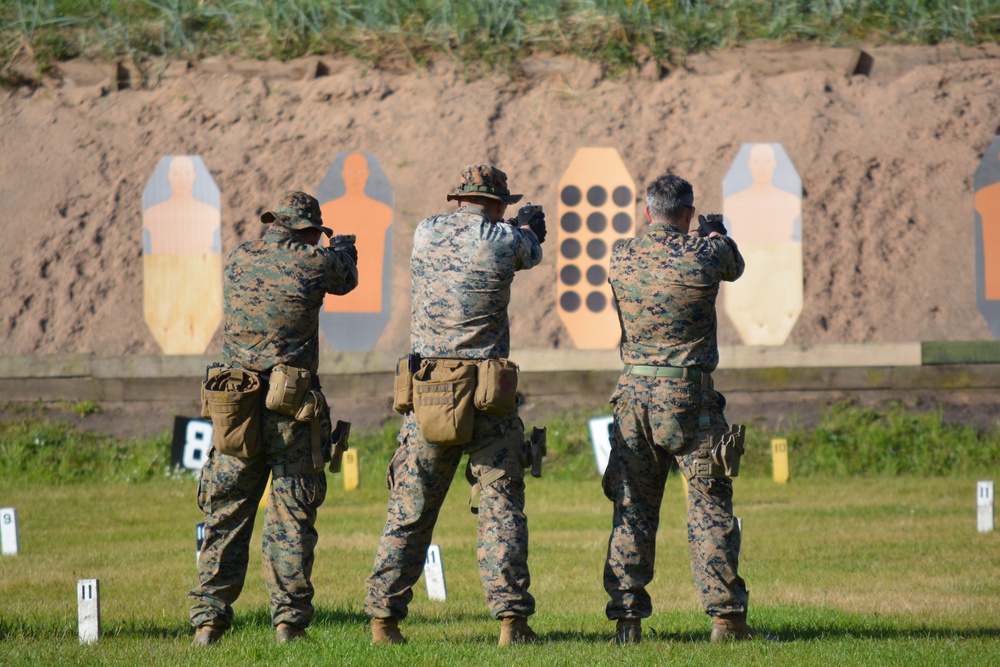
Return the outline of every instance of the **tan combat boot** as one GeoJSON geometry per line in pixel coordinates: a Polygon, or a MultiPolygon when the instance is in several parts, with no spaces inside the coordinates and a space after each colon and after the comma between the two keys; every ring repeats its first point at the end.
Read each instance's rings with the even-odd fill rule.
{"type": "Polygon", "coordinates": [[[635,645],[640,644],[642,639],[641,619],[617,619],[615,634],[609,642],[614,645],[635,645]]]}
{"type": "Polygon", "coordinates": [[[222,636],[226,629],[225,627],[217,626],[207,624],[198,627],[192,643],[193,646],[207,646],[216,643],[222,636]]]}
{"type": "Polygon", "coordinates": [[[390,617],[388,618],[372,618],[370,623],[372,635],[372,644],[405,644],[407,641],[400,632],[398,626],[398,619],[390,617]]]}
{"type": "Polygon", "coordinates": [[[758,639],[769,641],[776,641],[775,637],[753,629],[746,623],[745,614],[735,614],[731,615],[714,617],[710,640],[714,643],[758,639]]]}
{"type": "Polygon", "coordinates": [[[498,647],[507,647],[513,644],[531,644],[536,643],[540,640],[537,635],[529,626],[525,617],[510,617],[501,619],[501,628],[500,637],[498,643],[498,647]]]}
{"type": "Polygon", "coordinates": [[[305,639],[309,637],[304,629],[287,623],[280,623],[276,629],[276,638],[278,643],[282,644],[301,639],[305,639]]]}

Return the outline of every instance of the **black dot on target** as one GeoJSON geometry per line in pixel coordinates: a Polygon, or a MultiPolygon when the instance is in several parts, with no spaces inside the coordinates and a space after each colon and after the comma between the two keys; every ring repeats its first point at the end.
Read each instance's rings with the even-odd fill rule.
{"type": "Polygon", "coordinates": [[[604,283],[607,278],[607,272],[601,265],[592,265],[587,271],[586,276],[588,283],[594,286],[598,286],[604,283]]]}
{"type": "Polygon", "coordinates": [[[593,233],[601,233],[607,228],[607,221],[606,217],[603,213],[595,211],[588,216],[587,221],[587,228],[593,233]]]}
{"type": "Polygon", "coordinates": [[[577,186],[570,185],[563,188],[561,195],[561,199],[564,204],[568,206],[575,206],[581,202],[582,196],[581,190],[577,186]]]}
{"type": "Polygon", "coordinates": [[[590,205],[595,207],[603,205],[607,200],[607,192],[602,186],[592,186],[587,193],[587,200],[590,205]]]}
{"type": "Polygon", "coordinates": [[[613,244],[612,249],[616,251],[619,247],[625,243],[625,239],[617,239],[613,244]]]}
{"type": "Polygon", "coordinates": [[[625,213],[617,213],[612,220],[612,226],[615,231],[620,234],[628,233],[632,227],[632,217],[625,213]]]}
{"type": "Polygon", "coordinates": [[[580,256],[582,248],[580,242],[575,239],[565,239],[560,246],[560,251],[563,256],[564,257],[571,260],[580,256]]]}
{"type": "Polygon", "coordinates": [[[613,202],[619,207],[623,207],[632,202],[632,192],[628,187],[620,186],[613,191],[612,198],[613,202]]]}
{"type": "Polygon", "coordinates": [[[594,291],[587,295],[586,302],[587,308],[592,312],[597,313],[601,312],[606,308],[607,300],[604,294],[600,292],[594,291]]]}
{"type": "Polygon", "coordinates": [[[561,226],[563,230],[569,233],[575,233],[582,227],[582,221],[580,215],[572,211],[564,214],[560,221],[561,226]]]}
{"type": "Polygon", "coordinates": [[[595,260],[603,258],[607,252],[607,245],[602,239],[592,239],[587,245],[587,253],[590,258],[595,260]]]}
{"type": "Polygon", "coordinates": [[[572,313],[579,309],[581,305],[581,298],[576,292],[568,291],[562,294],[560,298],[560,305],[564,311],[572,313]]]}
{"type": "Polygon", "coordinates": [[[581,278],[581,271],[576,265],[567,265],[562,268],[560,272],[560,279],[562,283],[568,286],[573,286],[579,283],[581,278]]]}

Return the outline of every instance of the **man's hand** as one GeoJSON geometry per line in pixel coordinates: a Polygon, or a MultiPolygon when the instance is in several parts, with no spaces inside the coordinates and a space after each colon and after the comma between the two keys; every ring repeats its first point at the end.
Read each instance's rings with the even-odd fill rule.
{"type": "Polygon", "coordinates": [[[341,253],[347,253],[357,264],[358,256],[357,249],[355,243],[356,239],[356,235],[335,235],[330,242],[330,247],[334,252],[341,253]]]}
{"type": "Polygon", "coordinates": [[[698,219],[699,223],[698,234],[703,237],[707,237],[714,233],[723,236],[727,234],[726,229],[723,223],[723,216],[720,214],[711,214],[707,216],[699,215],[698,219]]]}
{"type": "Polygon", "coordinates": [[[520,228],[527,226],[535,233],[540,243],[544,243],[547,233],[544,213],[540,206],[535,206],[528,204],[519,210],[516,220],[516,226],[520,228]]]}

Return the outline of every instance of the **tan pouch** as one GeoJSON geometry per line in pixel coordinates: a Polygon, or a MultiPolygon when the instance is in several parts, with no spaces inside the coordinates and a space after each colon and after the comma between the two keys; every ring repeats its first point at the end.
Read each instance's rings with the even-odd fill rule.
{"type": "Polygon", "coordinates": [[[271,369],[269,384],[265,402],[265,407],[275,412],[296,418],[299,411],[311,387],[311,373],[307,370],[280,364],[271,369]]]}
{"type": "Polygon", "coordinates": [[[409,356],[404,356],[399,361],[397,365],[394,385],[393,406],[394,411],[400,414],[405,414],[413,410],[413,374],[409,368],[409,356]]]}
{"type": "Polygon", "coordinates": [[[477,382],[474,403],[476,409],[488,414],[500,416],[511,414],[517,410],[517,393],[518,365],[506,359],[486,359],[479,362],[477,368],[477,382]]]}
{"type": "Polygon", "coordinates": [[[322,415],[322,406],[325,399],[321,392],[314,390],[310,390],[305,395],[296,413],[292,416],[298,421],[306,422],[318,418],[322,415]]]}
{"type": "Polygon", "coordinates": [[[242,458],[253,458],[260,454],[260,400],[262,392],[260,380],[254,372],[238,369],[224,369],[207,380],[202,387],[204,404],[213,424],[213,446],[221,453],[242,458]]]}
{"type": "Polygon", "coordinates": [[[476,362],[463,360],[435,360],[423,364],[413,377],[414,409],[418,425],[424,438],[431,444],[443,446],[456,446],[471,442],[475,417],[475,409],[473,403],[476,379],[476,362]]]}

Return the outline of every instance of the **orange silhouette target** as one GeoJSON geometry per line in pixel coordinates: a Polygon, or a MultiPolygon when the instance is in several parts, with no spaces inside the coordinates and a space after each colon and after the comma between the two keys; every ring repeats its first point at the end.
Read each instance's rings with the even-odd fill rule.
{"type": "Polygon", "coordinates": [[[143,192],[143,306],[145,321],[164,354],[203,354],[222,318],[222,274],[220,192],[200,156],[164,156],[143,192]]]}
{"type": "Polygon", "coordinates": [[[317,190],[325,225],[333,229],[335,234],[353,234],[356,238],[359,279],[357,289],[344,296],[327,295],[320,317],[320,325],[334,350],[372,350],[388,322],[391,306],[391,276],[393,201],[392,189],[376,157],[369,153],[343,153],[336,156],[330,169],[317,190]]]}
{"type": "Polygon", "coordinates": [[[603,349],[616,347],[620,339],[620,328],[608,279],[611,253],[617,242],[635,235],[635,184],[616,148],[580,148],[575,155],[558,186],[558,203],[557,310],[577,349],[603,349]]]}
{"type": "Polygon", "coordinates": [[[803,308],[803,272],[801,230],[801,180],[782,146],[776,143],[743,144],[723,183],[723,211],[728,232],[737,243],[746,263],[745,273],[736,282],[723,282],[724,309],[746,345],[781,345],[786,341],[803,308]]]}
{"type": "Polygon", "coordinates": [[[975,215],[974,224],[977,303],[979,309],[995,337],[1000,338],[1000,135],[992,141],[974,175],[974,203],[975,215]]]}

